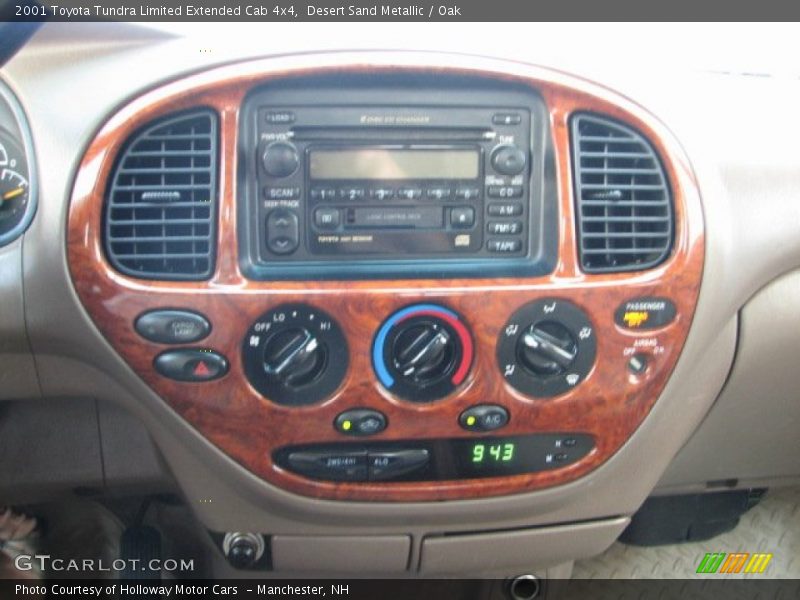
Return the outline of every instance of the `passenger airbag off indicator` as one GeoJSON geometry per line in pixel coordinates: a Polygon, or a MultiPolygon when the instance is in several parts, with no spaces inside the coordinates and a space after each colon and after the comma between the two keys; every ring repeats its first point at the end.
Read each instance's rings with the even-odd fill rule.
{"type": "Polygon", "coordinates": [[[673,302],[667,298],[657,297],[639,297],[623,302],[617,309],[615,313],[615,321],[618,326],[631,330],[649,330],[661,328],[672,322],[676,316],[676,308],[673,302]]]}

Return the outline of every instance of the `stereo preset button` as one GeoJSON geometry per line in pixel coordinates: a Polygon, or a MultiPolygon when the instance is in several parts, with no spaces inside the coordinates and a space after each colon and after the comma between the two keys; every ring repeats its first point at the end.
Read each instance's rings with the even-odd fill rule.
{"type": "Polygon", "coordinates": [[[291,200],[300,198],[301,194],[301,187],[264,187],[264,197],[269,200],[291,200]]]}
{"type": "Polygon", "coordinates": [[[351,201],[356,200],[362,200],[365,196],[365,192],[364,188],[357,188],[339,188],[339,195],[340,199],[349,200],[351,201]]]}
{"type": "Polygon", "coordinates": [[[378,200],[383,200],[390,199],[394,197],[394,188],[374,188],[370,190],[370,198],[378,200]]]}
{"type": "Polygon", "coordinates": [[[522,196],[523,192],[523,186],[518,186],[514,185],[504,186],[492,185],[488,186],[487,195],[491,198],[518,198],[522,196]]]}
{"type": "Polygon", "coordinates": [[[319,187],[311,188],[311,198],[315,200],[333,200],[336,196],[336,188],[319,187]]]}
{"type": "Polygon", "coordinates": [[[471,200],[478,199],[481,193],[480,188],[476,187],[469,187],[465,188],[458,188],[455,193],[456,198],[460,200],[471,200]]]}
{"type": "Polygon", "coordinates": [[[428,199],[439,200],[443,200],[451,198],[451,189],[446,187],[434,187],[426,190],[426,196],[428,199]]]}
{"type": "Polygon", "coordinates": [[[516,113],[495,113],[492,118],[492,123],[498,125],[516,125],[520,123],[522,118],[520,114],[516,113]]]}
{"type": "Polygon", "coordinates": [[[196,349],[169,350],[157,356],[154,362],[154,367],[159,374],[170,379],[187,382],[202,382],[212,380],[220,377],[228,371],[228,362],[225,357],[213,351],[196,349]]]}
{"type": "Polygon", "coordinates": [[[494,203],[488,205],[488,214],[491,216],[518,216],[522,214],[523,210],[522,204],[516,203],[494,203]]]}
{"type": "Polygon", "coordinates": [[[277,209],[270,212],[267,218],[267,246],[274,254],[289,254],[295,251],[299,244],[299,221],[296,213],[286,209],[277,209]]]}
{"type": "Polygon", "coordinates": [[[468,228],[473,226],[475,221],[475,210],[471,207],[456,207],[452,209],[451,208],[450,219],[451,226],[455,228],[468,228]]]}
{"type": "Polygon", "coordinates": [[[150,341],[165,344],[178,344],[194,342],[204,338],[210,333],[211,325],[205,317],[197,313],[180,310],[155,310],[143,314],[136,319],[135,329],[139,335],[150,341]]]}
{"type": "Polygon", "coordinates": [[[314,213],[316,226],[322,229],[334,229],[340,225],[340,213],[339,209],[331,208],[319,208],[314,213]]]}
{"type": "Polygon", "coordinates": [[[302,451],[291,452],[287,458],[288,465],[293,471],[312,478],[336,481],[365,481],[367,477],[367,455],[365,450],[348,452],[302,451]]]}
{"type": "Polygon", "coordinates": [[[509,415],[507,410],[501,406],[495,405],[477,405],[467,409],[460,414],[459,421],[460,426],[469,431],[492,431],[504,427],[509,421],[509,415]]]}
{"type": "Polygon", "coordinates": [[[521,240],[516,239],[512,240],[504,239],[493,239],[488,241],[487,247],[489,251],[501,253],[511,253],[520,251],[522,246],[521,240]]]}
{"type": "Polygon", "coordinates": [[[506,222],[490,222],[488,225],[488,232],[492,234],[507,235],[512,235],[522,233],[522,222],[518,221],[508,221],[506,222]]]}
{"type": "Polygon", "coordinates": [[[352,409],[339,414],[334,421],[334,426],[337,431],[344,434],[356,436],[367,436],[379,433],[385,429],[387,425],[386,417],[378,411],[370,409],[352,409]]]}
{"type": "Polygon", "coordinates": [[[409,200],[419,199],[422,194],[421,188],[400,188],[397,193],[398,198],[409,200]]]}
{"type": "Polygon", "coordinates": [[[369,479],[375,481],[391,480],[420,470],[428,465],[431,456],[427,449],[403,449],[401,450],[379,451],[369,452],[368,461],[369,479]]]}

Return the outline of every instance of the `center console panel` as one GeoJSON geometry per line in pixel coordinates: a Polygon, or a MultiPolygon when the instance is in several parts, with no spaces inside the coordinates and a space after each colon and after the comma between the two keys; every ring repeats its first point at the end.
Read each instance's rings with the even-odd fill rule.
{"type": "Polygon", "coordinates": [[[688,162],[665,128],[646,111],[608,90],[549,71],[516,64],[479,64],[457,56],[435,67],[420,56],[395,54],[363,64],[340,62],[334,55],[319,64],[261,61],[223,67],[150,91],[116,113],[92,141],[77,174],[68,220],[68,258],[75,289],[94,323],[127,364],[191,426],[233,460],[270,484],[301,495],[336,500],[397,502],[466,499],[520,493],[573,481],[602,465],[632,436],[659,397],[679,356],[694,316],[703,264],[703,224],[697,188],[688,162]],[[120,260],[138,260],[142,254],[164,266],[191,264],[200,252],[210,275],[148,273],[146,261],[120,270],[120,260]],[[663,258],[618,268],[620,255],[656,256],[663,258]],[[189,129],[179,129],[180,119],[197,114],[189,129]],[[120,218],[139,219],[121,230],[120,218]]]}

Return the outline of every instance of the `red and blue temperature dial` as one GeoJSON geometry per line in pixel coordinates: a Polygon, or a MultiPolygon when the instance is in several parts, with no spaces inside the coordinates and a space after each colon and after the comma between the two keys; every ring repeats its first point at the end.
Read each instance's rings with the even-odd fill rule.
{"type": "Polygon", "coordinates": [[[462,318],[453,311],[435,304],[416,304],[399,310],[383,323],[375,338],[372,349],[373,367],[380,381],[386,389],[399,396],[415,402],[428,402],[446,396],[465,381],[473,362],[474,348],[471,336],[462,318]]]}

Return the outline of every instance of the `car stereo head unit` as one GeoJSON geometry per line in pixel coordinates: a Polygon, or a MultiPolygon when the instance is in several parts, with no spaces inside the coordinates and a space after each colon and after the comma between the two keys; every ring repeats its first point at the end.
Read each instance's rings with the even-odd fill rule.
{"type": "Polygon", "coordinates": [[[545,267],[542,230],[546,219],[544,163],[547,143],[542,132],[546,126],[540,99],[531,93],[456,88],[409,92],[390,87],[378,89],[328,90],[267,90],[247,98],[243,112],[243,164],[240,224],[246,233],[244,272],[263,278],[398,276],[515,274],[545,267]]]}

